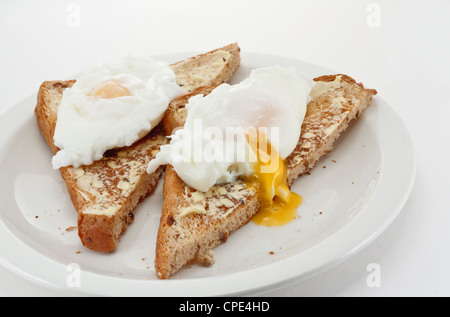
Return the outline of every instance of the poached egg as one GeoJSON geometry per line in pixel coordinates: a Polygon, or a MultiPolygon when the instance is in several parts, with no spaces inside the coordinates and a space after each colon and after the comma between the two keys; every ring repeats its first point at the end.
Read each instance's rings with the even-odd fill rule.
{"type": "Polygon", "coordinates": [[[78,167],[82,165],[88,165],[101,158],[107,150],[131,145],[147,134],[161,121],[170,101],[184,93],[183,89],[176,84],[176,76],[167,63],[148,57],[141,57],[129,56],[116,62],[97,65],[83,74],[71,88],[65,90],[58,108],[56,125],[54,135],[54,143],[60,149],[52,159],[52,164],[54,169],[66,166],[78,167]]]}
{"type": "Polygon", "coordinates": [[[162,146],[160,151],[148,166],[148,173],[152,172],[161,165],[170,164],[185,183],[194,189],[205,192],[214,185],[243,179],[248,185],[256,188],[262,205],[260,212],[252,219],[258,224],[271,226],[284,224],[295,218],[297,208],[301,202],[301,197],[289,189],[286,180],[287,171],[284,161],[294,150],[298,142],[312,83],[301,75],[296,69],[273,66],[253,70],[247,78],[235,85],[225,84],[220,85],[207,95],[197,95],[190,98],[186,106],[187,115],[184,127],[176,130],[172,136],[169,144],[162,146]]]}

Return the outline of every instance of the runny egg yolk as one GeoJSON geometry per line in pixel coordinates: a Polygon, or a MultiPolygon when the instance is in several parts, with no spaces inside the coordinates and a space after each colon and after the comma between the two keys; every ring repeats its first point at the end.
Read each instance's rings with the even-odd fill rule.
{"type": "Polygon", "coordinates": [[[104,99],[108,99],[126,96],[131,96],[131,94],[129,90],[116,82],[112,80],[108,80],[108,81],[103,82],[96,86],[89,94],[91,96],[96,96],[104,99]]]}
{"type": "Polygon", "coordinates": [[[250,144],[257,156],[257,160],[253,167],[255,171],[255,175],[246,181],[253,187],[258,188],[258,193],[261,205],[260,211],[253,217],[252,221],[258,225],[267,226],[281,226],[286,224],[295,219],[297,212],[297,208],[302,202],[302,197],[290,190],[287,184],[287,171],[285,163],[281,157],[265,138],[260,133],[256,142],[250,144]]]}

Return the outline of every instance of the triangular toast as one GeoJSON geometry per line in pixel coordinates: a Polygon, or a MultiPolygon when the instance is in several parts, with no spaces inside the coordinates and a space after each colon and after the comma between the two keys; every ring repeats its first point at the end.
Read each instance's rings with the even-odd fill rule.
{"type": "MultiPolygon", "coordinates": [[[[248,223],[261,207],[256,190],[240,181],[214,186],[207,192],[198,191],[186,185],[177,175],[172,166],[168,165],[165,170],[163,191],[164,199],[157,240],[155,266],[157,277],[161,279],[167,279],[186,264],[197,262],[208,266],[214,262],[212,250],[226,241],[230,233],[248,223]]],[[[315,85],[311,93],[312,99],[308,104],[300,138],[296,150],[287,158],[287,179],[289,186],[300,176],[311,170],[317,163],[319,159],[332,150],[333,143],[346,128],[351,120],[358,118],[371,102],[372,98],[377,92],[371,89],[366,89],[349,76],[340,74],[324,76],[314,79],[315,85]]],[[[185,124],[179,117],[165,120],[165,130],[170,131],[185,124]]],[[[189,96],[183,96],[173,100],[171,109],[183,108],[189,96]]],[[[216,86],[211,86],[192,91],[191,95],[199,93],[207,94],[216,86]]]]}
{"type": "MultiPolygon", "coordinates": [[[[108,151],[102,159],[88,166],[82,166],[78,168],[68,167],[61,168],[60,172],[67,186],[68,192],[75,208],[78,213],[78,234],[83,245],[90,249],[101,252],[110,252],[116,249],[120,236],[134,219],[134,210],[138,203],[154,191],[163,172],[163,166],[152,174],[146,172],[148,163],[158,152],[160,146],[168,142],[161,123],[145,137],[129,147],[108,151]]],[[[186,59],[170,66],[176,75],[178,84],[188,92],[200,86],[222,83],[228,81],[240,64],[240,47],[234,43],[218,49],[186,59]]],[[[74,84],[75,80],[67,81],[46,81],[40,87],[35,112],[40,130],[46,141],[55,154],[59,149],[54,145],[53,138],[57,117],[57,109],[65,89],[69,88],[74,84]]]]}

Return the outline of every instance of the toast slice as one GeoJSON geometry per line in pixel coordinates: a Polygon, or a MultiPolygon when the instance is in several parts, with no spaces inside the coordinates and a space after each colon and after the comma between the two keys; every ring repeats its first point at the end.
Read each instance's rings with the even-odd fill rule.
{"type": "Polygon", "coordinates": [[[240,64],[240,48],[237,43],[233,43],[226,46],[201,54],[192,57],[172,64],[171,67],[177,78],[177,82],[185,91],[190,92],[196,88],[209,85],[217,85],[228,81],[232,76],[240,64]]]}
{"type": "MultiPolygon", "coordinates": [[[[102,159],[90,165],[76,168],[70,166],[61,168],[60,173],[66,184],[69,195],[74,206],[78,213],[78,234],[83,245],[92,250],[102,252],[110,252],[116,249],[121,235],[134,220],[134,211],[139,202],[154,191],[163,172],[163,166],[150,175],[146,171],[149,161],[154,158],[161,145],[166,144],[167,140],[162,122],[146,136],[129,147],[107,151],[102,159]]],[[[227,82],[238,67],[240,62],[240,48],[235,43],[179,62],[171,65],[177,77],[177,83],[188,91],[195,89],[198,84],[202,86],[220,82],[227,82]]],[[[54,145],[53,138],[57,117],[57,110],[64,91],[74,85],[75,79],[66,81],[47,81],[42,84],[39,89],[35,111],[39,127],[43,136],[54,154],[60,149],[54,145]]]]}
{"type": "MultiPolygon", "coordinates": [[[[185,265],[197,262],[204,265],[214,264],[213,249],[226,241],[230,233],[248,223],[258,211],[260,206],[257,190],[241,181],[213,186],[208,192],[200,192],[186,185],[177,175],[172,166],[168,165],[165,170],[163,191],[164,199],[157,240],[155,266],[157,277],[161,279],[167,279],[185,265]]],[[[351,120],[358,118],[365,109],[370,105],[372,98],[377,92],[371,89],[366,89],[349,76],[340,74],[319,77],[314,79],[315,85],[311,92],[311,100],[308,105],[297,149],[287,158],[288,180],[289,187],[300,176],[310,171],[322,157],[332,150],[333,143],[346,128],[351,120]]],[[[182,108],[181,104],[189,99],[185,96],[174,100],[173,104],[182,108]]],[[[183,125],[182,121],[173,120],[169,130],[183,125]]],[[[215,87],[205,87],[201,92],[206,93],[215,87]]],[[[192,94],[200,92],[193,90],[192,94]]]]}

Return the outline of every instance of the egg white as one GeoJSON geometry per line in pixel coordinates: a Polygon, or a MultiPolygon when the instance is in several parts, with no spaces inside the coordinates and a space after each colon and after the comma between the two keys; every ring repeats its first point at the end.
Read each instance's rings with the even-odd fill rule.
{"type": "Polygon", "coordinates": [[[175,75],[167,63],[155,60],[151,58],[129,56],[115,63],[101,64],[96,66],[82,75],[71,88],[65,90],[58,108],[57,119],[54,136],[54,142],[60,149],[51,161],[55,169],[65,166],[73,166],[88,165],[97,160],[101,159],[107,150],[131,145],[156,126],[161,120],[170,101],[185,92],[177,85],[175,75]],[[94,88],[106,81],[113,81],[130,91],[130,95],[107,99],[91,95],[94,88]]]}

